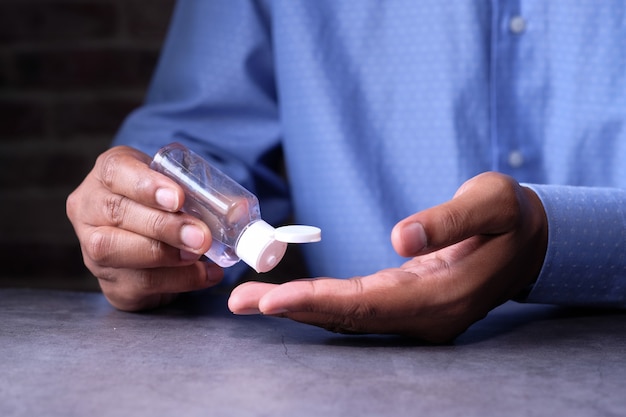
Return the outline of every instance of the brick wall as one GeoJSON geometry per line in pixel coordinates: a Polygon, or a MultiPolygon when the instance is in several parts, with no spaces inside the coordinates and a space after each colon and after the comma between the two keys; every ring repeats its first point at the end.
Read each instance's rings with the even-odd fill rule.
{"type": "Polygon", "coordinates": [[[112,136],[127,113],[141,103],[164,36],[174,0],[0,0],[0,286],[20,286],[89,289],[96,288],[95,281],[83,266],[78,243],[65,213],[65,199],[91,168],[97,155],[107,148],[112,136]]]}

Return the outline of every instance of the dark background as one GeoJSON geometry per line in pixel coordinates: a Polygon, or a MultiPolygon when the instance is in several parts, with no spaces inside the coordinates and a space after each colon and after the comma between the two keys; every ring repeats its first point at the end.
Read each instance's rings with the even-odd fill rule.
{"type": "Polygon", "coordinates": [[[65,213],[65,198],[81,181],[91,168],[97,156],[108,147],[115,132],[126,115],[141,103],[155,65],[175,0],[0,0],[0,287],[40,287],[70,289],[97,289],[96,281],[84,267],[77,240],[65,213]]]}

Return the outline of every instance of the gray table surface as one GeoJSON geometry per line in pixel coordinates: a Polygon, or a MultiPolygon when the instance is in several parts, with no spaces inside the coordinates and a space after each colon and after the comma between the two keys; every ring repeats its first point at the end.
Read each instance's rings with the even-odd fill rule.
{"type": "Polygon", "coordinates": [[[626,416],[626,314],[507,303],[468,330],[452,345],[434,346],[396,337],[339,335],[279,318],[231,315],[226,309],[226,294],[210,292],[188,296],[172,307],[141,314],[120,312],[113,309],[99,293],[91,293],[14,289],[1,289],[0,294],[0,416],[414,416],[626,416]]]}

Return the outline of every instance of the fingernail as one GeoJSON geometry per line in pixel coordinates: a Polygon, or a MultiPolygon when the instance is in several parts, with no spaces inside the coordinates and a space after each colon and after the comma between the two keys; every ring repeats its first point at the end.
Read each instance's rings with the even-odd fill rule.
{"type": "Polygon", "coordinates": [[[180,250],[180,259],[184,261],[195,261],[199,260],[199,255],[189,251],[184,250],[180,250]]]}
{"type": "Polygon", "coordinates": [[[188,247],[192,249],[198,249],[202,247],[205,238],[202,230],[195,226],[191,225],[184,225],[181,230],[181,239],[183,244],[188,247]]]}
{"type": "Polygon", "coordinates": [[[216,264],[209,262],[204,263],[207,274],[207,281],[214,285],[215,285],[222,281],[223,277],[223,269],[216,264]]]}
{"type": "Polygon", "coordinates": [[[155,197],[157,202],[162,208],[173,211],[178,208],[178,197],[176,193],[172,190],[167,188],[158,188],[155,194],[155,197]]]}
{"type": "Polygon", "coordinates": [[[426,247],[427,243],[427,237],[425,231],[423,227],[420,223],[410,223],[402,229],[401,236],[404,247],[407,252],[416,254],[422,251],[426,247]]]}
{"type": "Polygon", "coordinates": [[[256,308],[250,308],[246,309],[243,309],[235,311],[233,311],[233,314],[238,315],[256,315],[260,314],[260,311],[256,308]]]}
{"type": "Polygon", "coordinates": [[[271,310],[260,312],[264,315],[269,315],[267,316],[274,315],[278,315],[290,312],[287,309],[283,308],[276,308],[271,310]]]}

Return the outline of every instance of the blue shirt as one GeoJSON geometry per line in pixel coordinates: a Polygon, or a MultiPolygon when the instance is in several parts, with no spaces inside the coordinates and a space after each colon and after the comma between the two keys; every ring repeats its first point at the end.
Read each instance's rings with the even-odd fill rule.
{"type": "Polygon", "coordinates": [[[461,183],[483,171],[497,170],[533,187],[544,203],[549,223],[549,244],[544,266],[527,300],[535,302],[626,307],[626,30],[624,1],[568,0],[469,1],[413,0],[366,1],[306,0],[179,0],[168,37],[145,104],[128,118],[115,141],[153,154],[159,147],[176,139],[202,154],[260,197],[263,217],[275,225],[293,211],[298,222],[322,227],[323,242],[303,246],[311,273],[316,276],[348,277],[367,274],[405,262],[391,249],[390,232],[395,223],[406,216],[450,199],[461,183]],[[288,184],[280,176],[283,152],[288,184]]]}

